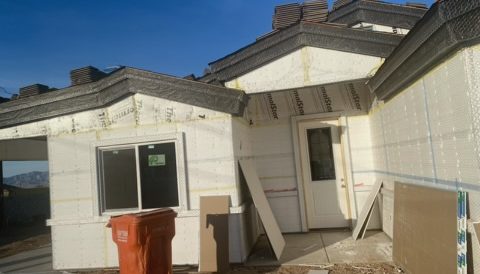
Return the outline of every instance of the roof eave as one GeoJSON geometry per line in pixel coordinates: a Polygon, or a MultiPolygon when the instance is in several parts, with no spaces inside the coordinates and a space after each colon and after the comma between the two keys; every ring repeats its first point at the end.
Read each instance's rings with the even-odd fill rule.
{"type": "Polygon", "coordinates": [[[387,57],[400,42],[402,36],[393,34],[368,31],[348,28],[330,24],[322,24],[302,22],[272,35],[251,45],[241,51],[223,58],[219,62],[211,64],[211,69],[216,78],[221,81],[227,81],[240,76],[305,46],[309,46],[380,57],[387,57]]]}
{"type": "Polygon", "coordinates": [[[465,0],[450,0],[437,3],[429,10],[425,16],[410,32],[380,68],[375,75],[368,83],[370,88],[380,100],[388,100],[400,92],[405,88],[418,79],[443,60],[460,49],[480,42],[480,26],[477,19],[480,18],[480,2],[473,0],[466,0],[470,3],[465,5],[465,0]]]}
{"type": "Polygon", "coordinates": [[[328,19],[329,22],[340,23],[345,24],[350,26],[360,22],[366,22],[381,25],[410,29],[421,19],[427,10],[425,9],[384,3],[372,1],[354,1],[330,13],[328,19]]]}
{"type": "Polygon", "coordinates": [[[131,68],[125,68],[120,72],[93,83],[67,88],[53,92],[27,98],[29,100],[21,100],[2,103],[0,110],[0,128],[5,128],[46,119],[72,114],[84,111],[106,107],[126,97],[138,93],[192,105],[230,114],[236,116],[242,116],[248,101],[248,97],[243,91],[226,88],[208,84],[131,68]]]}

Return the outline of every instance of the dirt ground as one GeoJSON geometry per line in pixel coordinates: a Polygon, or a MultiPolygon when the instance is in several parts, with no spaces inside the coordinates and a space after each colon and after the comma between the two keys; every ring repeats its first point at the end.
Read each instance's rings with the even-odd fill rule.
{"type": "MultiPolygon", "coordinates": [[[[240,265],[232,265],[229,274],[306,274],[311,270],[329,270],[328,274],[348,274],[352,273],[365,274],[396,274],[403,273],[400,269],[391,264],[385,263],[371,263],[367,264],[352,264],[318,265],[319,266],[310,265],[271,267],[248,267],[240,265]]],[[[21,239],[16,238],[20,231],[16,230],[14,231],[4,231],[0,237],[0,242],[4,241],[0,248],[0,258],[16,254],[20,252],[37,248],[51,243],[51,235],[48,230],[41,231],[42,234],[21,239]]],[[[174,266],[174,274],[189,274],[198,273],[196,267],[192,266],[174,266]]],[[[76,273],[83,274],[119,274],[118,270],[100,270],[96,271],[81,271],[76,273]]],[[[39,229],[35,231],[39,234],[39,229]]],[[[20,233],[24,235],[25,233],[20,233]]]]}
{"type": "Polygon", "coordinates": [[[237,268],[229,273],[236,274],[255,274],[259,273],[272,274],[307,274],[311,270],[329,270],[328,274],[348,274],[352,273],[369,274],[385,274],[402,273],[401,270],[390,264],[382,263],[370,264],[342,264],[328,265],[319,267],[309,266],[285,266],[273,268],[263,267],[248,268],[242,267],[237,268]]]}
{"type": "Polygon", "coordinates": [[[51,243],[51,235],[48,231],[43,234],[33,236],[20,240],[14,241],[4,244],[0,246],[0,258],[9,256],[25,251],[35,249],[39,247],[44,246],[51,243]]]}
{"type": "MultiPolygon", "coordinates": [[[[318,266],[292,266],[270,267],[254,267],[234,266],[233,269],[227,274],[306,274],[311,270],[328,270],[330,274],[396,274],[403,273],[403,271],[391,264],[385,263],[371,263],[367,264],[341,264],[318,266]]],[[[187,266],[183,267],[179,266],[174,266],[174,274],[191,274],[198,273],[195,267],[191,267],[187,266]]],[[[83,272],[79,272],[79,274],[118,274],[118,271],[112,270],[104,270],[106,271],[83,272]]]]}

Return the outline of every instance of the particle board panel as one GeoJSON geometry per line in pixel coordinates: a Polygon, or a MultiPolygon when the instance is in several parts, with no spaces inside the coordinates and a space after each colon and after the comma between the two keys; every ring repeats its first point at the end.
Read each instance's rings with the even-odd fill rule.
{"type": "Polygon", "coordinates": [[[480,223],[471,223],[469,227],[471,237],[467,239],[470,240],[471,245],[471,249],[468,250],[467,257],[467,263],[468,273],[478,273],[480,270],[480,223]]]}
{"type": "Polygon", "coordinates": [[[229,201],[230,201],[229,196],[200,196],[200,254],[199,271],[204,272],[218,272],[223,273],[229,269],[229,201]]]}
{"type": "Polygon", "coordinates": [[[263,190],[257,174],[255,168],[254,162],[251,160],[240,160],[240,165],[245,178],[249,189],[252,196],[253,200],[263,224],[267,236],[277,259],[279,259],[282,253],[285,246],[285,240],[282,235],[280,229],[271,209],[270,205],[267,199],[263,190]]]}
{"type": "Polygon", "coordinates": [[[393,238],[393,231],[394,205],[394,201],[393,192],[389,190],[386,190],[384,186],[382,192],[382,208],[381,206],[382,214],[382,230],[391,238],[393,238]]]}
{"type": "Polygon", "coordinates": [[[400,182],[396,182],[394,196],[394,224],[393,247],[393,260],[409,273],[417,274],[426,273],[456,273],[457,259],[457,193],[428,187],[406,184],[400,182]]]}
{"type": "Polygon", "coordinates": [[[475,237],[479,244],[480,244],[480,223],[473,223],[474,233],[475,231],[475,237]]]}

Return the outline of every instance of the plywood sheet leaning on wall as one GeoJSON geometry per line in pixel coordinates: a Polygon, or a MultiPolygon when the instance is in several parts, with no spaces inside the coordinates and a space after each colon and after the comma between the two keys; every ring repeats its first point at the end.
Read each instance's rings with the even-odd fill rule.
{"type": "Polygon", "coordinates": [[[252,160],[239,160],[241,169],[245,178],[254,203],[257,209],[268,239],[277,259],[279,259],[285,246],[285,241],[267,199],[256,171],[255,166],[252,160]]]}
{"type": "Polygon", "coordinates": [[[199,271],[204,272],[216,272],[223,273],[229,270],[229,229],[228,225],[229,215],[229,196],[202,196],[200,199],[200,256],[199,271]]]}
{"type": "Polygon", "coordinates": [[[409,273],[418,274],[425,273],[448,274],[457,272],[457,192],[448,191],[432,188],[396,182],[394,194],[394,219],[393,258],[394,262],[402,267],[409,273]]]}
{"type": "Polygon", "coordinates": [[[364,234],[367,229],[369,220],[371,216],[375,202],[382,186],[383,182],[381,181],[377,181],[370,192],[366,202],[365,203],[360,214],[355,227],[353,231],[353,240],[357,240],[360,233],[362,233],[362,237],[363,239],[364,234]]]}

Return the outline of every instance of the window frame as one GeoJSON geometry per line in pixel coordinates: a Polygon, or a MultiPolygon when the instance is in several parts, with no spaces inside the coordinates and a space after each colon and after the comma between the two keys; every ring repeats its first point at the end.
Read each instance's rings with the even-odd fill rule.
{"type": "Polygon", "coordinates": [[[139,152],[139,146],[146,145],[166,143],[174,143],[175,147],[176,164],[177,168],[177,182],[179,206],[171,208],[178,212],[187,211],[189,210],[186,187],[185,157],[184,150],[184,133],[175,133],[173,134],[166,134],[151,136],[125,138],[106,140],[95,142],[91,147],[91,152],[93,156],[92,167],[94,171],[92,175],[94,178],[93,194],[96,198],[96,202],[94,206],[95,215],[104,216],[110,216],[129,213],[150,211],[156,209],[143,209],[142,206],[140,169],[139,152]],[[137,185],[138,208],[106,209],[105,203],[104,188],[102,151],[109,151],[119,149],[128,149],[134,148],[136,165],[137,176],[136,187],[137,185]]]}

